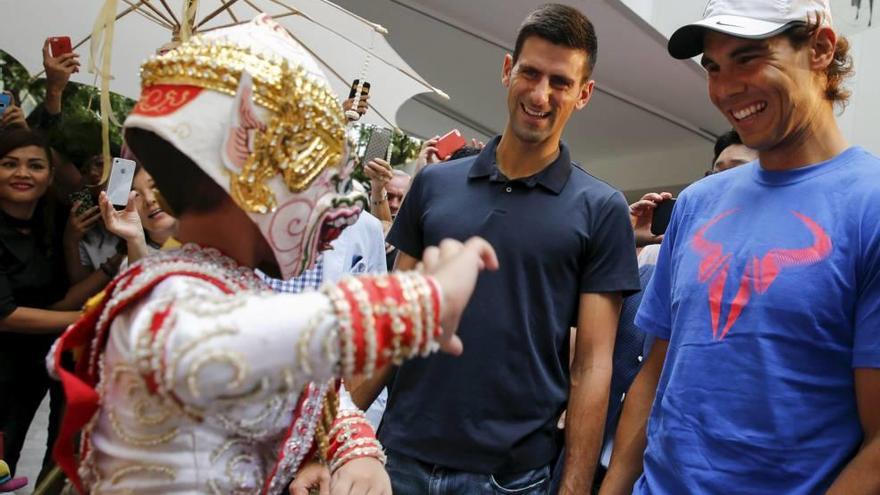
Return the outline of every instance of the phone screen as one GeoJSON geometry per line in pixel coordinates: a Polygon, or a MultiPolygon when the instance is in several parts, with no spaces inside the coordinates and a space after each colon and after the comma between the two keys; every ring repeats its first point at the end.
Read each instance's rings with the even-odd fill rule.
{"type": "Polygon", "coordinates": [[[4,111],[7,108],[12,105],[12,99],[9,93],[4,92],[0,94],[0,112],[4,111]]]}
{"type": "Polygon", "coordinates": [[[114,158],[107,188],[107,194],[111,203],[115,206],[125,207],[127,203],[136,167],[135,161],[119,158],[114,158]]]}
{"type": "Polygon", "coordinates": [[[658,204],[654,210],[651,228],[651,233],[655,235],[655,236],[664,234],[668,226],[676,198],[668,199],[658,204]]]}

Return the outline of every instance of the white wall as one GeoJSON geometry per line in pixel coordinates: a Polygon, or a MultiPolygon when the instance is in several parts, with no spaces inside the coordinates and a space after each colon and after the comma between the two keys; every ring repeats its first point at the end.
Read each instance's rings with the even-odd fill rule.
{"type": "MultiPolygon", "coordinates": [[[[880,120],[880,93],[878,89],[880,85],[880,58],[877,51],[880,46],[880,28],[874,27],[849,36],[855,67],[855,75],[848,84],[853,93],[849,103],[839,120],[844,133],[852,143],[863,146],[875,154],[880,156],[880,130],[878,130],[878,120],[880,120]]],[[[880,23],[880,15],[875,15],[874,23],[880,23]]]]}

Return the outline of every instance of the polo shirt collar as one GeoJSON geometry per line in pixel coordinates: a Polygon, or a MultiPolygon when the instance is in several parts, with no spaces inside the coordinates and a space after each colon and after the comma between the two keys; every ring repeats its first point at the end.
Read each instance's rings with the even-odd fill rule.
{"type": "MultiPolygon", "coordinates": [[[[539,172],[529,177],[521,178],[516,180],[530,187],[539,185],[558,195],[566,184],[571,174],[572,163],[567,145],[560,141],[560,153],[556,160],[539,172]]],[[[477,156],[468,174],[469,179],[488,177],[492,181],[508,181],[497,167],[496,158],[496,150],[501,138],[500,134],[492,139],[477,156]]]]}

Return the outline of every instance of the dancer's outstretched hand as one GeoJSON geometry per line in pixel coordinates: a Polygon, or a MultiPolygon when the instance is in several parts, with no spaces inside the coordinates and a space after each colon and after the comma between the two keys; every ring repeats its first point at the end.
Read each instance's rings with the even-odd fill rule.
{"type": "Polygon", "coordinates": [[[462,314],[474,290],[479,272],[485,269],[496,271],[499,267],[495,251],[487,241],[478,237],[473,237],[463,244],[459,241],[448,239],[442,241],[439,246],[427,248],[424,252],[422,262],[424,273],[433,277],[440,286],[443,299],[441,317],[443,332],[439,342],[442,350],[453,355],[459,355],[463,349],[462,342],[455,334],[462,314]]]}

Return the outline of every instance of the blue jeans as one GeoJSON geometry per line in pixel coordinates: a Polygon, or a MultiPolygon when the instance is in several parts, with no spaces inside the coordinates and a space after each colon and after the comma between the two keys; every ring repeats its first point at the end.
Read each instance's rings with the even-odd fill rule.
{"type": "Polygon", "coordinates": [[[386,469],[392,481],[392,492],[396,495],[456,495],[461,494],[472,495],[548,495],[551,470],[551,465],[527,471],[511,474],[485,474],[460,471],[430,464],[390,451],[388,451],[386,469]]]}

